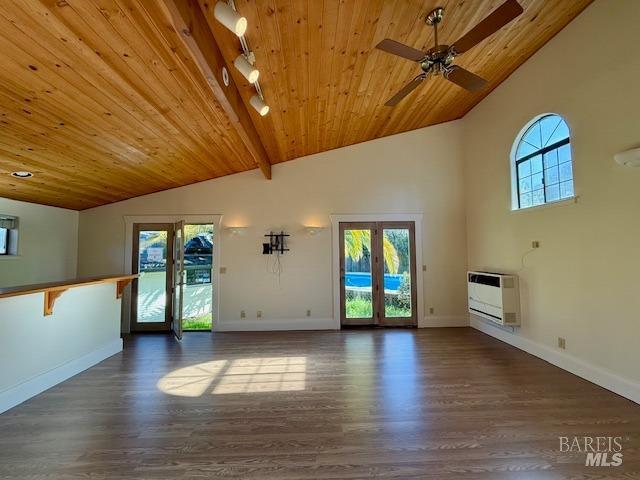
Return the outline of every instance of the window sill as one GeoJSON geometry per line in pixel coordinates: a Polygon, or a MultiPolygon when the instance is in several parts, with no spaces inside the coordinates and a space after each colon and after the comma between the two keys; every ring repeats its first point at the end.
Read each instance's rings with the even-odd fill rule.
{"type": "Polygon", "coordinates": [[[0,261],[7,260],[16,260],[24,258],[20,255],[14,255],[10,254],[8,255],[0,255],[0,261]]]}
{"type": "Polygon", "coordinates": [[[574,204],[578,203],[579,196],[575,195],[575,196],[553,202],[549,202],[544,204],[531,207],[512,209],[510,213],[515,214],[522,212],[538,211],[542,209],[557,207],[565,206],[574,204]]]}

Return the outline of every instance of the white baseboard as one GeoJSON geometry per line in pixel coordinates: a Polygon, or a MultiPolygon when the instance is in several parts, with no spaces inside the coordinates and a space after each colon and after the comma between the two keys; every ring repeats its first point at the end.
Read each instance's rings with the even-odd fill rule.
{"type": "Polygon", "coordinates": [[[606,369],[593,365],[565,352],[560,351],[502,329],[482,320],[471,317],[471,327],[505,342],[582,378],[640,404],[640,384],[616,374],[606,369]]]}
{"type": "Polygon", "coordinates": [[[271,319],[249,320],[242,319],[222,321],[214,326],[214,331],[230,332],[235,331],[284,331],[289,330],[293,331],[300,330],[335,330],[339,328],[333,318],[305,318],[301,319],[271,319]]]}
{"type": "MultiPolygon", "coordinates": [[[[214,326],[214,331],[230,332],[233,331],[282,331],[289,330],[293,331],[300,330],[335,330],[340,329],[335,319],[331,318],[310,319],[305,318],[303,319],[272,319],[250,320],[231,320],[223,321],[214,326]]],[[[418,322],[418,328],[439,327],[469,327],[469,320],[468,316],[428,316],[418,322]]]]}
{"type": "Polygon", "coordinates": [[[115,354],[123,350],[123,340],[119,338],[90,353],[61,365],[8,389],[0,393],[0,413],[4,412],[87,369],[115,354]]]}
{"type": "Polygon", "coordinates": [[[423,319],[418,321],[418,328],[443,327],[469,327],[469,319],[468,315],[462,315],[460,316],[427,316],[423,319]]]}

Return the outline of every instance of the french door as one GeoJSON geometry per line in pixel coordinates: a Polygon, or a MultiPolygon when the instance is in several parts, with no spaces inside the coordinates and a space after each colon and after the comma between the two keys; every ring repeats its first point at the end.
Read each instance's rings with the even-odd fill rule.
{"type": "Polygon", "coordinates": [[[133,224],[133,245],[132,272],[139,275],[132,284],[132,331],[173,331],[177,338],[182,338],[182,319],[184,287],[184,222],[175,223],[133,224]]]}
{"type": "Polygon", "coordinates": [[[172,283],[173,281],[172,297],[173,311],[171,327],[174,333],[178,339],[182,339],[183,327],[183,310],[184,296],[185,274],[185,257],[184,252],[185,222],[181,221],[174,224],[174,265],[172,283]]]}
{"type": "Polygon", "coordinates": [[[342,325],[413,326],[417,326],[417,309],[415,247],[415,222],[341,222],[339,226],[340,246],[340,304],[342,325]]]}

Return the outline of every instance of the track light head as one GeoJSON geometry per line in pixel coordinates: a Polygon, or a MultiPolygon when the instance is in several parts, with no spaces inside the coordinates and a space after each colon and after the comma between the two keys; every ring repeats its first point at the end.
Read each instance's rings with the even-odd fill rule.
{"type": "Polygon", "coordinates": [[[249,82],[253,84],[257,81],[259,76],[259,72],[257,68],[250,63],[245,56],[241,54],[235,59],[234,64],[236,68],[249,82]]]}
{"type": "Polygon", "coordinates": [[[243,17],[227,3],[224,1],[218,1],[214,8],[214,17],[227,28],[239,37],[243,36],[247,29],[247,21],[245,17],[243,17]]]}
{"type": "Polygon", "coordinates": [[[262,116],[263,116],[267,115],[269,111],[269,107],[263,100],[263,99],[259,97],[261,96],[255,95],[250,98],[250,103],[255,110],[262,116]]]}

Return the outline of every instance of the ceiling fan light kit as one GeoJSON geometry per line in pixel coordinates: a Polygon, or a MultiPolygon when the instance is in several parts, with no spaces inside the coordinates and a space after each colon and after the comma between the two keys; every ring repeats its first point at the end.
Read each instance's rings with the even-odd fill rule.
{"type": "Polygon", "coordinates": [[[521,14],[523,10],[516,0],[507,0],[462,37],[451,45],[439,44],[438,39],[438,25],[442,22],[444,15],[444,8],[439,7],[431,11],[425,19],[425,23],[434,28],[434,47],[425,52],[413,48],[391,39],[384,39],[375,47],[388,53],[419,63],[423,73],[419,75],[386,102],[385,106],[394,106],[410,93],[431,75],[436,76],[441,75],[446,79],[469,91],[474,92],[480,90],[486,85],[487,81],[467,70],[454,64],[455,57],[465,52],[497,31],[521,14]]]}

